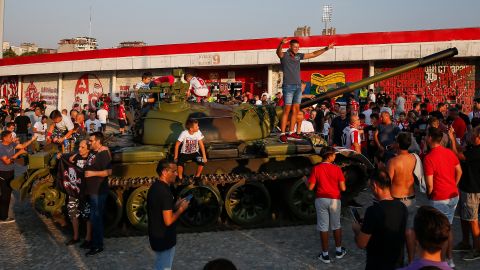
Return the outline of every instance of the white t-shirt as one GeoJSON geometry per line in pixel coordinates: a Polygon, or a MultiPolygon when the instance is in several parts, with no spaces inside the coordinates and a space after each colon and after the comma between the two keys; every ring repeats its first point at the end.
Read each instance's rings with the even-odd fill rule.
{"type": "Polygon", "coordinates": [[[37,136],[37,141],[45,141],[45,133],[47,129],[47,123],[42,123],[41,121],[37,121],[34,125],[34,127],[37,131],[42,132],[43,132],[43,134],[35,132],[35,133],[37,136]]]}
{"type": "Polygon", "coordinates": [[[204,138],[203,134],[199,131],[195,132],[194,134],[190,134],[188,130],[184,130],[180,135],[178,139],[178,141],[182,143],[181,153],[184,154],[190,154],[194,153],[199,152],[199,146],[198,142],[204,138]]]}
{"type": "Polygon", "coordinates": [[[370,109],[363,111],[363,113],[365,116],[365,122],[367,125],[371,125],[371,119],[370,117],[372,113],[372,109],[368,108],[370,109]]]}
{"type": "Polygon", "coordinates": [[[119,105],[120,101],[121,103],[121,98],[118,96],[114,96],[112,99],[112,104],[115,105],[119,105]]]}
{"type": "Polygon", "coordinates": [[[254,102],[256,103],[254,104],[259,106],[263,104],[261,100],[257,100],[254,102]]]}
{"type": "Polygon", "coordinates": [[[194,94],[197,96],[204,97],[208,96],[209,90],[206,84],[203,79],[195,77],[192,77],[190,81],[190,89],[193,90],[194,94]]]}
{"type": "Polygon", "coordinates": [[[381,107],[380,109],[380,113],[384,112],[385,111],[389,113],[391,117],[393,114],[391,108],[387,107],[383,106],[385,107],[381,107]]]}
{"type": "Polygon", "coordinates": [[[369,94],[369,100],[372,102],[376,102],[376,97],[374,93],[370,93],[372,94],[369,94]]]}
{"type": "Polygon", "coordinates": [[[358,129],[348,126],[343,130],[342,140],[344,145],[342,145],[346,148],[353,150],[355,150],[353,146],[354,143],[358,143],[360,146],[361,140],[360,133],[358,129]]]}
{"type": "Polygon", "coordinates": [[[327,122],[325,122],[324,125],[323,130],[321,134],[325,136],[328,136],[329,134],[330,124],[327,122]]]}
{"type": "Polygon", "coordinates": [[[101,124],[99,120],[97,119],[93,120],[88,119],[85,123],[85,126],[87,130],[87,133],[91,133],[96,132],[101,130],[101,124]]]}
{"type": "MultiPolygon", "coordinates": [[[[302,133],[308,133],[315,132],[313,125],[310,121],[304,120],[303,120],[301,124],[301,128],[300,128],[302,133]]],[[[297,125],[295,125],[294,129],[296,132],[297,128],[297,125]]]]}
{"type": "Polygon", "coordinates": [[[62,120],[58,123],[55,124],[57,128],[58,129],[62,132],[66,132],[71,130],[74,128],[74,124],[72,122],[70,117],[62,114],[62,120]]]}
{"type": "Polygon", "coordinates": [[[148,84],[142,83],[144,82],[140,82],[136,84],[134,88],[134,89],[138,90],[143,89],[148,89],[146,90],[150,89],[150,83],[148,84]]]}
{"type": "Polygon", "coordinates": [[[98,120],[99,120],[101,124],[105,124],[107,123],[108,111],[102,108],[103,109],[98,110],[97,112],[98,120]]]}

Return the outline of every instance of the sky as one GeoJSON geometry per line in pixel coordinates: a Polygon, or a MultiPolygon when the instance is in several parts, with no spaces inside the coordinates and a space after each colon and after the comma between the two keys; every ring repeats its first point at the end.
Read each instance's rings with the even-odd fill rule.
{"type": "Polygon", "coordinates": [[[291,36],[297,27],[307,25],[311,27],[312,35],[320,35],[324,25],[322,21],[322,6],[328,4],[333,6],[332,26],[336,28],[338,34],[369,32],[474,27],[480,27],[480,0],[474,0],[349,0],[298,0],[294,1],[274,0],[204,0],[198,1],[186,0],[27,0],[5,0],[4,29],[4,40],[18,46],[22,42],[32,42],[43,48],[57,48],[59,39],[89,35],[90,8],[92,12],[91,36],[97,38],[99,48],[116,47],[122,41],[140,40],[150,45],[276,37],[291,36]]]}

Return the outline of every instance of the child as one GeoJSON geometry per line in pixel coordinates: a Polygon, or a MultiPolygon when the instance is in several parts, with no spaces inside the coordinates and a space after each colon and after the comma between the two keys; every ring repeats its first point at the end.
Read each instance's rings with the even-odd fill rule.
{"type": "Polygon", "coordinates": [[[342,245],[342,233],[340,221],[341,209],[341,192],[346,190],[345,179],[343,174],[341,168],[333,164],[336,156],[335,148],[328,146],[322,148],[321,152],[322,162],[314,167],[308,179],[307,184],[309,190],[315,190],[316,198],[315,205],[317,216],[317,229],[320,233],[322,247],[322,251],[317,258],[325,263],[331,263],[328,252],[329,228],[333,231],[336,249],[336,258],[340,259],[344,257],[346,253],[346,249],[342,245]]]}
{"type": "Polygon", "coordinates": [[[186,122],[185,127],[187,128],[180,135],[175,145],[174,155],[174,159],[177,164],[178,178],[183,180],[183,173],[185,162],[190,161],[196,161],[198,167],[194,177],[199,177],[207,160],[206,153],[203,141],[204,136],[199,129],[198,121],[194,119],[189,118],[186,122]],[[179,155],[179,149],[181,143],[182,145],[181,151],[179,155]]]}

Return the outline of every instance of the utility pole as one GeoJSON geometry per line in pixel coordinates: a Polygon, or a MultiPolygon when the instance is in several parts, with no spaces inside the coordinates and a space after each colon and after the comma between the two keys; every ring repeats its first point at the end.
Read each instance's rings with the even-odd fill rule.
{"type": "Polygon", "coordinates": [[[3,42],[4,24],[4,0],[0,0],[0,41],[1,45],[0,54],[0,58],[3,58],[3,42]]]}

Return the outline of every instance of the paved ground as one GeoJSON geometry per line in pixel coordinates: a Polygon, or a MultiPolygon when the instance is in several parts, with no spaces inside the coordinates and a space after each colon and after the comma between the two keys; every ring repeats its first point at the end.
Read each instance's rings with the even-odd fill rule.
{"type": "MultiPolygon", "coordinates": [[[[354,247],[352,240],[351,222],[347,216],[341,220],[344,228],[344,244],[348,250],[348,254],[342,259],[335,261],[328,266],[314,259],[320,248],[319,238],[313,225],[247,230],[237,230],[216,232],[194,233],[179,234],[174,269],[202,269],[203,265],[210,260],[221,257],[231,259],[239,269],[364,269],[365,252],[354,247]]],[[[69,233],[62,230],[50,220],[36,214],[28,203],[17,203],[14,208],[16,223],[0,224],[0,269],[152,269],[154,255],[150,249],[147,236],[110,238],[106,239],[104,252],[92,258],[86,258],[83,250],[76,246],[68,247],[63,244],[69,239],[69,233]]],[[[455,260],[459,269],[480,269],[480,261],[471,262],[467,263],[461,260],[461,254],[455,254],[455,260]]],[[[459,239],[459,223],[457,218],[454,225],[456,238],[459,239]]],[[[364,199],[370,195],[364,194],[364,199]]]]}

